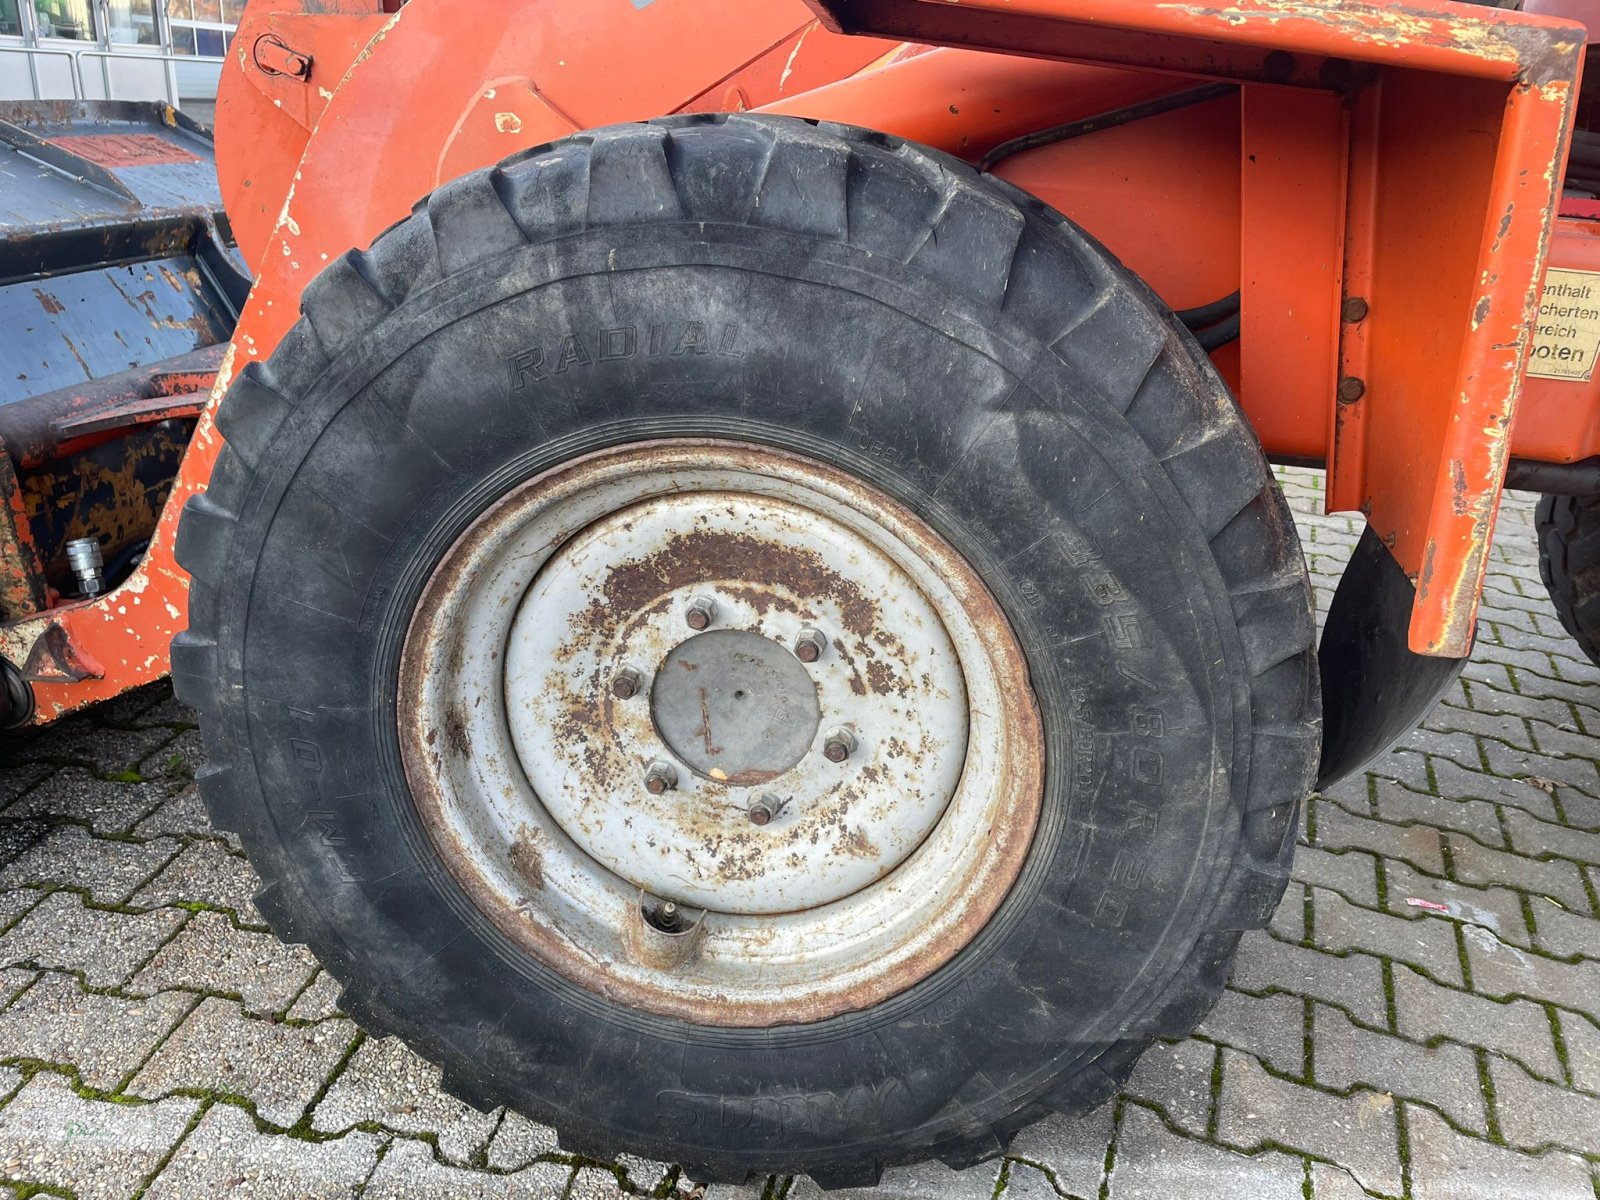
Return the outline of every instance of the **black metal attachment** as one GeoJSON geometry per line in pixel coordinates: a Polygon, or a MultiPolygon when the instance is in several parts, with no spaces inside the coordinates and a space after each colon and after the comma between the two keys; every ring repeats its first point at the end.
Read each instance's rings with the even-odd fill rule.
{"type": "Polygon", "coordinates": [[[32,689],[19,670],[8,661],[0,658],[0,730],[20,728],[31,721],[35,711],[35,701],[32,689]]]}

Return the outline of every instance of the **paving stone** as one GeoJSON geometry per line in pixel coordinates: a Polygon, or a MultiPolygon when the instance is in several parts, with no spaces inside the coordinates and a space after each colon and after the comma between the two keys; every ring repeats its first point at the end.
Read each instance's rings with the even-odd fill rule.
{"type": "Polygon", "coordinates": [[[348,1020],[333,1020],[310,1026],[291,1026],[245,1017],[236,1002],[212,997],[202,1001],[141,1070],[127,1090],[135,1096],[156,1097],[178,1089],[210,1089],[251,1099],[264,1119],[284,1127],[294,1125],[345,1052],[357,1029],[348,1020]]]}
{"type": "Polygon", "coordinates": [[[1408,967],[1397,965],[1393,970],[1394,992],[1399,1035],[1420,1042],[1442,1038],[1480,1047],[1512,1057],[1543,1076],[1554,1079],[1563,1077],[1547,1015],[1543,1008],[1524,999],[1501,1002],[1438,985],[1408,967]]]}
{"type": "Polygon", "coordinates": [[[383,1138],[370,1133],[354,1132],[330,1141],[314,1142],[259,1133],[247,1113],[229,1104],[215,1104],[208,1110],[146,1192],[143,1200],[194,1200],[201,1197],[226,1197],[239,1200],[342,1200],[355,1197],[376,1165],[383,1138]]]}
{"type": "Polygon", "coordinates": [[[1478,769],[1468,770],[1447,759],[1434,759],[1432,765],[1438,793],[1442,796],[1463,799],[1476,799],[1529,812],[1543,819],[1555,819],[1558,812],[1551,793],[1523,779],[1515,779],[1487,774],[1478,769]]]}
{"type": "Polygon", "coordinates": [[[1451,1128],[1440,1115],[1417,1105],[1404,1105],[1411,1161],[1411,1200],[1595,1200],[1588,1167],[1576,1156],[1554,1151],[1536,1157],[1466,1136],[1451,1128]]]}
{"type": "Polygon", "coordinates": [[[1358,1027],[1338,1010],[1318,1003],[1314,1008],[1312,1040],[1315,1082],[1326,1087],[1345,1092],[1356,1086],[1436,1105],[1459,1124],[1487,1137],[1489,1129],[1475,1053],[1466,1046],[1445,1042],[1429,1047],[1358,1027]]]}
{"type": "Polygon", "coordinates": [[[9,1178],[68,1190],[80,1200],[125,1200],[153,1170],[183,1134],[199,1105],[194,1099],[176,1097],[145,1106],[82,1100],[65,1078],[50,1072],[39,1072],[0,1111],[0,1173],[9,1178]]]}
{"type": "Polygon", "coordinates": [[[1489,1061],[1490,1075],[1494,1085],[1496,1109],[1501,1131],[1507,1145],[1534,1152],[1552,1146],[1589,1154],[1600,1154],[1600,1098],[1535,1079],[1516,1064],[1492,1055],[1489,1061]]]}
{"type": "Polygon", "coordinates": [[[1556,1016],[1566,1054],[1573,1086],[1593,1094],[1600,1094],[1600,1026],[1593,1019],[1572,1012],[1558,1011],[1556,1016]]]}
{"type": "Polygon", "coordinates": [[[164,746],[141,765],[141,771],[148,776],[158,773],[164,777],[179,783],[192,782],[196,772],[205,763],[205,757],[202,737],[196,726],[183,730],[170,742],[164,746]]]}
{"type": "Polygon", "coordinates": [[[1460,960],[1452,924],[1438,919],[1409,920],[1354,907],[1336,893],[1313,888],[1313,940],[1318,946],[1335,951],[1358,950],[1409,964],[1444,982],[1460,986],[1463,982],[1460,960]]]}
{"type": "MultiPolygon", "coordinates": [[[[1115,1104],[1107,1102],[1083,1117],[1073,1118],[1052,1114],[1020,1131],[1009,1146],[1008,1155],[1028,1162],[1046,1172],[1063,1194],[1091,1198],[1098,1197],[1105,1174],[1106,1158],[1114,1137],[1115,1104]]],[[[1130,1106],[1124,1111],[1142,1111],[1130,1106]]]]}
{"type": "Polygon", "coordinates": [[[1203,1142],[1185,1139],[1171,1132],[1154,1112],[1129,1104],[1124,1112],[1109,1182],[1109,1200],[1209,1200],[1239,1200],[1303,1200],[1304,1165],[1300,1159],[1273,1150],[1246,1157],[1203,1142]]]}
{"type": "Polygon", "coordinates": [[[1494,997],[1524,996],[1553,1003],[1585,1012],[1600,1011],[1600,962],[1586,959],[1571,963],[1534,954],[1503,943],[1486,930],[1474,926],[1465,928],[1465,940],[1472,969],[1474,991],[1494,997]]]}
{"type": "Polygon", "coordinates": [[[824,1191],[808,1176],[796,1176],[785,1200],[992,1200],[1001,1163],[994,1160],[966,1170],[955,1171],[934,1161],[886,1169],[877,1187],[824,1191]]]}
{"type": "Polygon", "coordinates": [[[1341,957],[1316,950],[1280,942],[1260,934],[1247,934],[1241,941],[1231,982],[1236,989],[1254,992],[1281,990],[1343,1006],[1361,1022],[1375,1026],[1385,1025],[1387,1012],[1381,960],[1357,952],[1341,957]]]}
{"type": "Polygon", "coordinates": [[[325,971],[319,971],[288,1010],[287,1017],[298,1020],[320,1020],[330,1017],[344,1015],[338,1007],[338,1003],[342,988],[338,981],[325,971]]]}
{"type": "Polygon", "coordinates": [[[1491,774],[1515,778],[1532,776],[1566,783],[1583,791],[1592,796],[1600,795],[1600,772],[1592,760],[1531,753],[1513,749],[1496,742],[1484,741],[1483,745],[1491,774]]]}
{"type": "Polygon", "coordinates": [[[1452,838],[1451,845],[1456,878],[1463,882],[1477,886],[1502,885],[1531,894],[1551,896],[1571,908],[1586,912],[1589,907],[1588,896],[1577,864],[1556,860],[1541,861],[1505,851],[1493,850],[1465,838],[1452,838]]]}
{"type": "Polygon", "coordinates": [[[1522,750],[1531,751],[1537,748],[1526,722],[1521,716],[1474,711],[1466,711],[1445,705],[1438,705],[1424,718],[1421,742],[1427,743],[1426,734],[1431,731],[1466,734],[1476,738],[1494,738],[1522,750]]]}
{"type": "MultiPolygon", "coordinates": [[[[1004,1190],[1000,1194],[1008,1200],[1059,1200],[1061,1194],[1045,1172],[1025,1162],[1013,1160],[1008,1163],[1004,1190]]],[[[1091,1200],[1099,1195],[1097,1191],[1088,1197],[1078,1194],[1073,1196],[1073,1200],[1091,1200]]]]}
{"type": "Polygon", "coordinates": [[[20,760],[73,759],[92,764],[101,774],[108,775],[134,771],[140,761],[171,740],[176,733],[172,728],[158,725],[121,728],[100,724],[88,719],[68,719],[44,727],[38,735],[24,742],[18,752],[20,760]]]}
{"type": "Polygon", "coordinates": [[[1377,816],[1382,820],[1399,824],[1418,823],[1440,829],[1460,832],[1493,846],[1502,845],[1504,840],[1495,806],[1487,801],[1420,794],[1390,780],[1376,780],[1377,816]]]}
{"type": "Polygon", "coordinates": [[[1467,696],[1470,708],[1476,712],[1508,714],[1538,720],[1555,727],[1573,723],[1572,703],[1562,697],[1525,695],[1488,685],[1473,685],[1468,689],[1467,696]]]}
{"type": "Polygon", "coordinates": [[[573,1175],[567,1191],[567,1200],[623,1200],[628,1196],[614,1170],[597,1167],[579,1167],[573,1175]]]}
{"type": "Polygon", "coordinates": [[[40,976],[40,972],[21,967],[0,967],[0,1009],[12,1003],[13,999],[31,985],[40,976]]]}
{"type": "Polygon", "coordinates": [[[1290,883],[1268,922],[1268,931],[1277,938],[1291,942],[1302,942],[1305,937],[1305,902],[1307,889],[1302,884],[1290,883]]]}
{"type": "Polygon", "coordinates": [[[1534,741],[1533,750],[1548,756],[1583,758],[1591,759],[1595,758],[1595,748],[1589,736],[1578,730],[1569,717],[1565,722],[1550,723],[1530,721],[1528,726],[1534,741]]]}
{"type": "Polygon", "coordinates": [[[1226,990],[1195,1032],[1199,1035],[1253,1055],[1281,1073],[1299,1076],[1304,1074],[1304,1002],[1299,996],[1280,993],[1263,996],[1253,996],[1230,988],[1226,990]]]}
{"type": "Polygon", "coordinates": [[[1361,851],[1331,852],[1311,845],[1301,845],[1296,847],[1291,869],[1291,878],[1305,884],[1326,888],[1340,893],[1358,905],[1370,908],[1378,908],[1378,894],[1376,882],[1377,857],[1361,851]]]}
{"type": "Polygon", "coordinates": [[[375,1122],[404,1135],[436,1134],[440,1151],[447,1161],[464,1165],[485,1146],[499,1121],[498,1111],[484,1115],[439,1089],[441,1069],[417,1056],[397,1038],[366,1038],[313,1111],[311,1125],[317,1132],[337,1132],[365,1122],[375,1122]]]}
{"type": "MultiPolygon", "coordinates": [[[[164,680],[131,690],[95,706],[91,711],[93,719],[99,724],[156,724],[175,719],[167,715],[182,707],[177,705],[168,682],[164,680]]],[[[192,715],[181,719],[192,720],[192,715]]],[[[181,709],[186,713],[191,710],[181,709]]]]}
{"type": "Polygon", "coordinates": [[[1340,1167],[1320,1162],[1312,1162],[1310,1166],[1311,1194],[1312,1200],[1367,1200],[1377,1194],[1366,1191],[1349,1172],[1340,1167]]]}
{"type": "Polygon", "coordinates": [[[171,789],[167,783],[130,783],[104,781],[79,768],[65,768],[57,771],[4,810],[3,816],[9,820],[44,817],[53,817],[84,822],[97,834],[127,834],[143,818],[163,802],[171,789]]]}
{"type": "Polygon", "coordinates": [[[1509,889],[1500,887],[1480,888],[1427,876],[1398,861],[1385,862],[1388,911],[1395,916],[1421,922],[1432,916],[1486,927],[1503,941],[1529,948],[1534,944],[1524,914],[1520,896],[1509,889]]]}
{"type": "Polygon", "coordinates": [[[664,1181],[673,1168],[670,1164],[654,1161],[629,1154],[624,1153],[616,1155],[615,1164],[622,1169],[631,1188],[639,1192],[652,1192],[664,1181]]]}
{"type": "Polygon", "coordinates": [[[1217,1049],[1208,1042],[1190,1040],[1178,1043],[1155,1042],[1137,1063],[1123,1094],[1157,1104],[1181,1131],[1196,1137],[1205,1137],[1210,1117],[1213,1068],[1216,1062],[1217,1049]]]}
{"type": "Polygon", "coordinates": [[[570,1166],[540,1162],[512,1175],[493,1175],[437,1163],[426,1143],[399,1138],[392,1142],[362,1194],[364,1200],[562,1200],[574,1171],[570,1166]]]}
{"type": "Polygon", "coordinates": [[[1506,810],[1506,826],[1513,850],[1524,855],[1554,855],[1593,864],[1600,863],[1600,834],[1574,829],[1558,823],[1544,821],[1519,810],[1506,810]]]}
{"type": "MultiPolygon", "coordinates": [[[[0,809],[10,805],[19,797],[50,775],[56,768],[44,763],[26,763],[19,765],[0,766],[0,809]]],[[[0,737],[0,757],[9,763],[17,752],[14,748],[20,742],[17,738],[0,737]]]]}
{"type": "Polygon", "coordinates": [[[31,909],[22,920],[0,938],[0,964],[31,963],[42,967],[81,971],[90,983],[99,987],[121,984],[183,924],[187,914],[179,910],[161,909],[138,915],[89,909],[75,893],[55,892],[31,909]]]}
{"type": "Polygon", "coordinates": [[[28,818],[17,821],[0,819],[0,865],[8,865],[26,854],[50,836],[56,826],[50,819],[28,818]]]}
{"type": "Polygon", "coordinates": [[[225,914],[204,911],[195,913],[183,931],[160,951],[129,985],[131,989],[147,993],[172,988],[241,995],[247,1012],[265,1015],[284,1011],[296,998],[317,968],[314,957],[303,947],[284,944],[271,934],[236,929],[225,914]]]}
{"type": "Polygon", "coordinates": [[[31,1058],[76,1067],[84,1084],[110,1092],[139,1066],[159,1041],[181,1020],[194,1002],[192,995],[164,993],[141,1000],[84,992],[73,977],[47,971],[0,1015],[0,1057],[19,1059],[31,1058]]]}
{"type": "Polygon", "coordinates": [[[135,826],[134,833],[142,838],[168,834],[191,838],[215,838],[237,850],[239,846],[236,835],[226,831],[214,829],[210,822],[202,799],[196,786],[190,785],[167,797],[135,826]]]}
{"type": "Polygon", "coordinates": [[[265,927],[266,922],[254,905],[253,896],[261,886],[259,878],[246,860],[231,853],[220,843],[211,839],[190,843],[160,873],[133,896],[132,903],[139,906],[152,907],[183,902],[202,903],[234,911],[241,923],[265,927]]]}
{"type": "Polygon", "coordinates": [[[100,904],[121,904],[144,881],[157,872],[181,847],[167,838],[143,843],[96,838],[81,826],[65,825],[54,828],[48,836],[0,870],[0,887],[23,886],[67,886],[86,890],[93,901],[100,904]]]}
{"type": "Polygon", "coordinates": [[[1383,856],[1404,859],[1430,874],[1445,876],[1441,836],[1437,830],[1421,825],[1402,826],[1354,815],[1336,804],[1318,803],[1316,813],[1316,836],[1313,844],[1324,849],[1335,850],[1361,849],[1383,856]]]}
{"type": "Polygon", "coordinates": [[[45,893],[35,889],[11,889],[0,892],[0,930],[7,930],[19,923],[22,918],[45,898],[45,893]]]}
{"type": "Polygon", "coordinates": [[[1313,1153],[1336,1160],[1367,1189],[1397,1195],[1403,1190],[1394,1098],[1388,1093],[1359,1090],[1347,1096],[1335,1096],[1272,1076],[1249,1056],[1224,1050],[1222,1090],[1218,1101],[1217,1140],[1248,1150],[1271,1144],[1313,1153]]]}
{"type": "Polygon", "coordinates": [[[521,1169],[540,1156],[557,1153],[559,1149],[557,1135],[553,1129],[535,1122],[511,1110],[503,1110],[503,1117],[490,1142],[486,1158],[489,1166],[498,1170],[513,1171],[521,1169]]]}

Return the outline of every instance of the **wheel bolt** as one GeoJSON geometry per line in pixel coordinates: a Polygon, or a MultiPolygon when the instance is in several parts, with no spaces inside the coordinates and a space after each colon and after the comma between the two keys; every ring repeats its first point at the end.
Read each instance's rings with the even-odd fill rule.
{"type": "Polygon", "coordinates": [[[676,788],[678,780],[677,772],[672,764],[658,760],[650,763],[646,770],[644,782],[647,791],[653,795],[659,795],[676,788]]]}
{"type": "Polygon", "coordinates": [[[703,631],[709,627],[716,615],[716,603],[707,597],[697,596],[690,600],[685,612],[685,621],[688,627],[696,631],[703,631]]]}
{"type": "Polygon", "coordinates": [[[638,669],[631,667],[623,667],[613,678],[611,682],[611,692],[614,697],[621,700],[627,700],[638,694],[642,684],[642,675],[638,669]]]}
{"type": "Polygon", "coordinates": [[[794,654],[801,662],[812,663],[817,662],[829,643],[826,635],[816,628],[807,626],[800,631],[794,646],[794,654]]]}
{"type": "Polygon", "coordinates": [[[851,731],[842,726],[829,731],[824,741],[823,752],[826,759],[834,763],[841,763],[847,760],[856,748],[857,740],[851,731]]]}
{"type": "Polygon", "coordinates": [[[754,825],[765,826],[775,817],[781,807],[781,803],[776,797],[769,793],[763,793],[750,804],[748,811],[749,818],[754,825]]]}

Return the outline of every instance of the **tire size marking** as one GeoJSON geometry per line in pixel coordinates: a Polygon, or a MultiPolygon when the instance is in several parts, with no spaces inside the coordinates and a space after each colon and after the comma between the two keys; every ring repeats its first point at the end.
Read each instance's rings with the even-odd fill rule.
{"type": "Polygon", "coordinates": [[[741,359],[745,352],[739,345],[740,326],[736,323],[720,323],[688,320],[647,325],[642,332],[636,325],[618,325],[585,332],[571,331],[556,344],[533,345],[507,358],[511,392],[523,392],[530,382],[539,383],[577,367],[587,367],[599,362],[631,360],[642,353],[645,358],[712,354],[741,359]]]}
{"type": "MultiPolygon", "coordinates": [[[[315,779],[308,781],[310,792],[310,804],[305,810],[305,823],[313,828],[321,845],[331,851],[333,860],[337,865],[339,880],[344,883],[357,883],[361,878],[351,871],[340,848],[346,845],[348,840],[341,827],[339,813],[328,806],[315,779]]],[[[323,758],[320,749],[315,743],[303,738],[291,738],[289,744],[293,760],[305,771],[315,776],[323,771],[323,758]]]]}
{"type": "MultiPolygon", "coordinates": [[[[1070,689],[1071,708],[1078,736],[1074,741],[1072,770],[1074,785],[1092,810],[1106,776],[1111,770],[1124,774],[1141,792],[1158,793],[1165,781],[1165,764],[1159,745],[1166,733],[1167,718],[1156,702],[1163,692],[1153,677],[1122,660],[1148,648],[1149,643],[1135,607],[1136,599],[1104,563],[1101,552],[1077,530],[1066,528],[1052,532],[1051,547],[1072,570],[1086,595],[1103,613],[1099,632],[1114,653],[1116,674],[1150,694],[1142,701],[1130,705],[1126,732],[1096,729],[1096,720],[1105,716],[1093,710],[1087,688],[1080,685],[1070,689]],[[1119,754],[1114,746],[1106,756],[1100,745],[1115,739],[1132,739],[1119,754]],[[1112,760],[1103,766],[1102,757],[1112,760]]],[[[1121,826],[1102,827],[1117,843],[1092,911],[1098,923],[1120,928],[1149,872],[1148,848],[1159,827],[1158,809],[1134,800],[1123,815],[1121,826]]],[[[1057,641],[1061,635],[1044,614],[1045,590],[1033,579],[1023,578],[1020,587],[1025,602],[1038,613],[1048,636],[1057,641]]]]}

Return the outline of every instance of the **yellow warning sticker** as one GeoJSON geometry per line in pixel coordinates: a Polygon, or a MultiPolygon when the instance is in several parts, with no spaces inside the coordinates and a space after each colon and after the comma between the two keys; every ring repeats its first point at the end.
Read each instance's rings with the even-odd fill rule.
{"type": "Polygon", "coordinates": [[[1552,268],[1547,271],[1527,372],[1528,376],[1588,382],[1593,374],[1600,349],[1600,272],[1552,268]]]}

